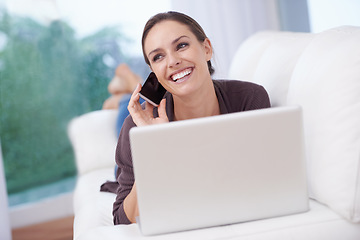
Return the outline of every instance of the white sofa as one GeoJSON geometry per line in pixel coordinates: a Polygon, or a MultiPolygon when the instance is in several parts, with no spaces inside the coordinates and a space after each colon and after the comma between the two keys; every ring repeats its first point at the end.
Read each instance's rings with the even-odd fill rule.
{"type": "MultiPolygon", "coordinates": [[[[151,237],[151,239],[244,239],[248,240],[295,239],[360,240],[360,54],[360,27],[341,26],[318,34],[265,31],[252,36],[240,46],[233,60],[229,75],[229,79],[239,79],[251,81],[261,84],[268,90],[273,106],[300,104],[303,108],[307,161],[310,195],[310,211],[305,213],[263,220],[151,237]]],[[[74,195],[74,240],[107,239],[146,239],[141,234],[137,224],[112,226],[112,205],[116,194],[99,192],[100,185],[107,180],[114,180],[114,152],[117,140],[115,134],[116,111],[106,110],[89,113],[74,119],[70,122],[68,131],[75,153],[79,176],[74,195]]]]}

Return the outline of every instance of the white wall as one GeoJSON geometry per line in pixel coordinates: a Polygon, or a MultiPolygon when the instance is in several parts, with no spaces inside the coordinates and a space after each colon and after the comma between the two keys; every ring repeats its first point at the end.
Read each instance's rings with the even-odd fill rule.
{"type": "MultiPolygon", "coordinates": [[[[277,30],[281,29],[279,21],[278,0],[199,0],[195,1],[191,0],[172,0],[172,9],[183,12],[189,15],[199,22],[202,26],[212,42],[215,51],[214,62],[216,72],[214,78],[226,78],[230,63],[235,52],[240,43],[250,35],[257,31],[266,29],[277,30]]],[[[309,12],[310,32],[319,32],[342,25],[351,25],[360,26],[360,0],[307,0],[309,12]]],[[[293,2],[286,1],[287,4],[298,4],[294,0],[293,2]]]]}
{"type": "Polygon", "coordinates": [[[12,229],[49,221],[74,215],[73,208],[73,192],[68,192],[34,202],[30,202],[25,204],[21,204],[10,208],[10,224],[12,229]]]}
{"type": "Polygon", "coordinates": [[[315,33],[319,32],[335,27],[343,25],[347,25],[360,26],[360,0],[308,0],[309,15],[310,21],[310,30],[315,33]]]}
{"type": "Polygon", "coordinates": [[[280,30],[280,25],[278,15],[277,0],[195,0],[171,0],[173,10],[182,12],[194,18],[203,28],[213,45],[214,51],[213,63],[215,68],[215,73],[214,78],[227,78],[230,64],[235,53],[241,42],[254,33],[261,30],[280,30]]]}
{"type": "Polygon", "coordinates": [[[11,238],[11,234],[9,218],[8,203],[7,192],[6,187],[6,183],[4,171],[2,155],[1,146],[1,140],[0,143],[0,236],[2,240],[10,240],[11,238]]]}

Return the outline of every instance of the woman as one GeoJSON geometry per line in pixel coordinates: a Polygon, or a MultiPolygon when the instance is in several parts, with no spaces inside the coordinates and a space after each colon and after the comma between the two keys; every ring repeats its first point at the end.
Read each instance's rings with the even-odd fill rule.
{"type": "MultiPolygon", "coordinates": [[[[139,92],[142,86],[138,84],[129,101],[128,109],[131,115],[125,121],[120,134],[116,152],[116,161],[119,166],[117,180],[119,184],[113,210],[114,224],[128,224],[136,222],[135,218],[139,215],[137,206],[136,185],[134,178],[129,139],[129,131],[132,127],[169,122],[243,111],[270,107],[269,98],[264,88],[255,84],[238,81],[220,81],[212,80],[211,75],[214,71],[210,60],[213,52],[211,43],[198,23],[191,18],[183,14],[175,12],[169,12],[156,15],[149,20],[145,26],[142,39],[142,45],[145,61],[156,75],[159,81],[167,91],[156,112],[147,101],[143,106],[139,102],[139,92]]],[[[157,147],[161,148],[161,143],[157,147]]]]}

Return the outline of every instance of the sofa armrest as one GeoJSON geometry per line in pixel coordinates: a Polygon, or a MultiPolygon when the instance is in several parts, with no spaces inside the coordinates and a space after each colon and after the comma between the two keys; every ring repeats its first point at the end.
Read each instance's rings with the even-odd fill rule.
{"type": "Polygon", "coordinates": [[[115,150],[117,142],[116,129],[116,122],[118,111],[116,110],[99,110],[82,115],[71,120],[68,125],[68,134],[74,151],[77,169],[79,175],[95,170],[103,168],[115,167],[115,150]]]}

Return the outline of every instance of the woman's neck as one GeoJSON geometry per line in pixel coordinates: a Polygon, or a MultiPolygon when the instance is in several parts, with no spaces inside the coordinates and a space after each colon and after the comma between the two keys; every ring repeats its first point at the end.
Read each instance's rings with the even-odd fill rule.
{"type": "Polygon", "coordinates": [[[220,114],[220,110],[219,105],[214,86],[212,81],[204,87],[201,92],[200,92],[195,95],[193,93],[191,97],[183,97],[173,96],[174,102],[174,117],[175,121],[204,117],[212,116],[220,114]]]}

